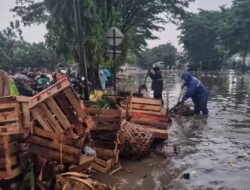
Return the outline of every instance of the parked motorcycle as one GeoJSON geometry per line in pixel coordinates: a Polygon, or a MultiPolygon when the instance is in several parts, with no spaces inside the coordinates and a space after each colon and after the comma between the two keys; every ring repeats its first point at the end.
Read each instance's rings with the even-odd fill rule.
{"type": "Polygon", "coordinates": [[[84,93],[84,89],[85,87],[84,82],[85,78],[80,76],[77,72],[72,72],[70,75],[70,81],[72,86],[76,92],[77,94],[80,98],[81,99],[86,99],[84,93]]]}

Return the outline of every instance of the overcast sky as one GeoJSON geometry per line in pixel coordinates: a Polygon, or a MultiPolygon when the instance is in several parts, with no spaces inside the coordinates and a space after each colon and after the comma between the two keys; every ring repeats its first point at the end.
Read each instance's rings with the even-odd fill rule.
{"type": "MultiPolygon", "coordinates": [[[[160,32],[157,32],[154,34],[160,38],[159,40],[148,41],[148,46],[151,48],[155,46],[169,42],[170,42],[177,47],[180,52],[182,50],[181,45],[178,44],[178,41],[177,36],[179,35],[179,31],[176,30],[176,26],[172,24],[167,24],[164,31],[160,32]]],[[[196,12],[199,8],[209,10],[217,10],[221,5],[225,5],[230,6],[232,0],[196,0],[195,2],[190,4],[189,11],[196,12]]],[[[23,32],[23,36],[26,41],[31,42],[35,42],[44,41],[44,35],[46,32],[46,27],[43,25],[32,25],[34,26],[22,28],[23,32]]],[[[15,0],[1,0],[0,13],[0,30],[4,29],[8,26],[10,21],[14,19],[13,18],[12,14],[9,10],[14,7],[15,3],[15,0]]]]}

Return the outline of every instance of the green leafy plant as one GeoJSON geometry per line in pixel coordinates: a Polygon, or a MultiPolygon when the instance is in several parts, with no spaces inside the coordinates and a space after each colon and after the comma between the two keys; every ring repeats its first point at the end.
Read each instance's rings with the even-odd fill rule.
{"type": "Polygon", "coordinates": [[[116,109],[116,104],[114,100],[110,98],[106,97],[101,97],[103,98],[98,98],[96,101],[96,108],[101,109],[116,109]]]}

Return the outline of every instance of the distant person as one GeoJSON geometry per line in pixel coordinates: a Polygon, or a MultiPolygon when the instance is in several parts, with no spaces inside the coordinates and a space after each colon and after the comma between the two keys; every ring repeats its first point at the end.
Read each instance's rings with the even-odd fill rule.
{"type": "Polygon", "coordinates": [[[67,79],[69,76],[69,74],[67,70],[63,65],[64,64],[59,63],[57,66],[57,68],[55,74],[56,81],[62,80],[61,79],[66,77],[67,79]]]}
{"type": "Polygon", "coordinates": [[[24,72],[25,71],[21,68],[17,68],[16,71],[15,75],[11,78],[14,80],[14,83],[20,94],[20,95],[25,96],[33,96],[33,90],[30,84],[29,85],[29,80],[28,76],[27,76],[23,74],[27,72],[26,71],[24,72]]]}
{"type": "Polygon", "coordinates": [[[41,73],[42,75],[42,70],[40,69],[35,69],[35,81],[39,76],[40,78],[41,73]]]}
{"type": "Polygon", "coordinates": [[[101,65],[99,68],[99,73],[98,73],[101,86],[102,90],[105,90],[106,89],[106,85],[107,79],[104,73],[103,67],[101,65]]]}
{"type": "Polygon", "coordinates": [[[152,79],[152,83],[151,88],[154,92],[154,97],[155,99],[159,99],[163,100],[162,99],[163,83],[162,74],[159,67],[158,66],[154,66],[153,69],[152,69],[148,71],[148,76],[152,79]]]}
{"type": "Polygon", "coordinates": [[[201,111],[203,115],[208,115],[207,103],[208,99],[208,94],[207,90],[204,86],[201,81],[194,77],[193,77],[191,73],[186,71],[182,74],[182,78],[185,82],[183,87],[186,86],[187,88],[187,90],[181,102],[184,102],[191,97],[194,104],[194,113],[196,114],[200,114],[201,111]]]}
{"type": "Polygon", "coordinates": [[[106,68],[104,68],[103,72],[105,76],[107,79],[107,85],[111,85],[112,83],[112,81],[110,71],[106,68]]]}

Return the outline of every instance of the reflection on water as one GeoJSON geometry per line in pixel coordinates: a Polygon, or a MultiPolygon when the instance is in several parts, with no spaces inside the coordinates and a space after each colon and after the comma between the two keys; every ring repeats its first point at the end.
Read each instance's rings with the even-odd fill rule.
{"type": "MultiPolygon", "coordinates": [[[[139,162],[126,161],[122,164],[126,169],[113,176],[113,180],[126,180],[128,184],[120,184],[120,189],[140,189],[144,190],[159,189],[250,189],[250,96],[250,73],[243,74],[232,71],[219,71],[221,72],[197,73],[192,73],[198,78],[207,86],[209,93],[209,100],[208,105],[210,116],[206,119],[201,117],[179,118],[174,118],[170,133],[169,144],[176,144],[180,146],[180,154],[176,157],[172,157],[165,165],[161,165],[164,159],[154,155],[146,159],[139,162]],[[190,173],[190,179],[186,180],[181,176],[185,173],[190,173]]],[[[170,107],[176,104],[180,91],[181,84],[180,73],[170,72],[165,71],[164,74],[164,97],[169,92],[170,103],[170,107]]],[[[129,77],[124,84],[128,88],[133,84],[135,90],[138,84],[144,82],[145,73],[141,73],[129,77]]],[[[146,83],[150,90],[150,78],[146,83]]],[[[190,100],[188,103],[193,104],[190,100]]]]}

